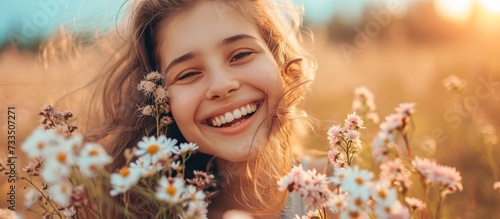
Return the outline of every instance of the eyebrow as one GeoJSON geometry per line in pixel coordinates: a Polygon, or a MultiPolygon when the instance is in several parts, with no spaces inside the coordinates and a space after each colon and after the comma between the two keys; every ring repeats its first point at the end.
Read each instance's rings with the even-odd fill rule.
{"type": "MultiPolygon", "coordinates": [[[[255,40],[259,40],[255,37],[250,35],[244,34],[239,34],[224,39],[217,44],[217,47],[220,47],[235,43],[241,40],[248,39],[255,40]]],[[[188,61],[194,58],[196,54],[194,52],[190,52],[174,59],[166,68],[164,72],[165,72],[165,74],[174,66],[183,62],[184,62],[188,61]]]]}

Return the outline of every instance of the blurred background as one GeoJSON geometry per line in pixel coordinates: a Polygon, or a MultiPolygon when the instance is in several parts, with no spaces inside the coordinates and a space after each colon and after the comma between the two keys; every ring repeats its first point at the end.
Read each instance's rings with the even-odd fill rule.
{"type": "MultiPolygon", "coordinates": [[[[493,190],[493,183],[500,180],[498,170],[500,151],[497,142],[492,140],[499,133],[496,129],[500,122],[500,0],[295,0],[305,8],[304,44],[317,59],[319,66],[313,88],[302,104],[314,123],[315,130],[308,135],[307,148],[327,150],[326,130],[333,124],[342,123],[347,114],[351,113],[355,87],[366,86],[374,93],[377,112],[382,121],[400,102],[417,102],[413,131],[410,142],[417,155],[435,158],[438,163],[455,167],[462,173],[464,191],[447,196],[443,218],[500,218],[500,193],[493,190]],[[446,90],[442,81],[452,74],[463,79],[466,85],[466,92],[461,97],[446,90]]],[[[0,116],[0,142],[4,145],[7,141],[7,106],[14,106],[16,110],[17,155],[21,157],[20,143],[36,126],[39,120],[37,114],[44,104],[57,102],[62,96],[83,85],[89,77],[93,62],[99,59],[99,54],[86,54],[77,48],[58,46],[72,40],[64,33],[78,32],[89,37],[113,28],[122,18],[123,9],[128,3],[123,4],[123,0],[72,0],[20,0],[0,2],[0,116]],[[76,51],[70,59],[58,56],[57,52],[76,51]],[[53,49],[44,52],[40,50],[41,44],[53,49]],[[64,42],[56,45],[51,42],[64,42]],[[46,59],[53,56],[58,58],[46,59]]],[[[379,126],[369,122],[363,136],[365,142],[370,142],[379,126]]],[[[7,193],[8,185],[3,175],[0,182],[1,198],[7,193]]],[[[23,189],[17,188],[17,208],[22,209],[23,189]]],[[[20,158],[17,165],[18,171],[25,165],[26,161],[20,158]]],[[[7,146],[1,146],[0,157],[7,155],[7,146]]],[[[8,203],[2,198],[0,208],[6,208],[8,203]]]]}

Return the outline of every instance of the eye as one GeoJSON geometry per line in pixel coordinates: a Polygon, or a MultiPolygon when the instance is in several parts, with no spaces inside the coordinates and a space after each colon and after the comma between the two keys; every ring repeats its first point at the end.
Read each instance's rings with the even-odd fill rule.
{"type": "Polygon", "coordinates": [[[230,61],[231,62],[233,62],[243,58],[250,55],[254,53],[255,52],[246,51],[245,52],[241,52],[237,54],[233,57],[232,58],[230,61]]]}
{"type": "Polygon", "coordinates": [[[184,80],[189,78],[200,74],[202,72],[185,72],[187,73],[183,73],[178,76],[177,80],[184,80]]]}

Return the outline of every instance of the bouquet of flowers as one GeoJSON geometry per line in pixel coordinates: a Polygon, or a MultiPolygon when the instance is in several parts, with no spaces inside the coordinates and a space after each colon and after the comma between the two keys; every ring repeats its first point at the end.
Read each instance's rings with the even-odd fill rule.
{"type": "Polygon", "coordinates": [[[152,136],[144,136],[134,149],[125,151],[126,165],[116,172],[109,172],[104,168],[113,160],[99,143],[85,142],[82,135],[76,133],[77,127],[72,125],[73,114],[68,111],[60,112],[51,105],[46,106],[39,115],[43,117],[41,124],[24,142],[22,149],[33,161],[15,175],[32,185],[26,189],[25,206],[46,218],[108,218],[106,211],[114,211],[128,218],[133,216],[129,210],[132,206],[128,205],[131,198],[138,198],[159,211],[151,213],[150,217],[159,218],[206,218],[208,199],[213,193],[215,185],[214,175],[201,171],[193,171],[194,177],[187,179],[184,164],[199,147],[194,143],[182,143],[178,144],[178,140],[165,137],[166,127],[172,121],[168,116],[168,91],[156,83],[162,76],[156,72],[148,73],[138,87],[155,104],[140,107],[143,116],[152,116],[156,118],[156,134],[152,136]],[[105,208],[110,205],[113,209],[105,208]]]}
{"type": "MultiPolygon", "coordinates": [[[[361,143],[361,131],[365,129],[362,117],[367,118],[375,123],[379,118],[374,112],[375,106],[372,93],[364,86],[355,91],[356,97],[353,106],[355,112],[347,116],[343,125],[334,125],[327,132],[329,144],[328,158],[330,165],[334,167],[332,177],[319,173],[314,169],[305,170],[301,165],[295,166],[289,174],[281,178],[278,183],[280,189],[300,194],[310,212],[301,219],[338,217],[347,218],[440,218],[443,204],[446,196],[462,190],[462,175],[453,167],[441,165],[430,159],[418,157],[413,154],[409,139],[413,124],[412,117],[415,111],[415,103],[400,104],[396,109],[396,113],[388,116],[380,125],[380,129],[370,145],[361,143]],[[357,159],[359,155],[367,151],[373,160],[367,162],[376,164],[379,168],[365,169],[360,167],[363,163],[363,159],[357,159]],[[437,197],[437,202],[431,202],[431,197],[437,197]],[[438,194],[432,196],[431,191],[438,194]],[[437,203],[433,207],[430,203],[437,203]]],[[[456,83],[451,90],[459,90],[456,83]]]]}

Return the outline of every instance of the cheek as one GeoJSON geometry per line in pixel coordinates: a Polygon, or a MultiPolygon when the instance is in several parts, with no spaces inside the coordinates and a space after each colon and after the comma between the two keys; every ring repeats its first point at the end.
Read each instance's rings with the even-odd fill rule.
{"type": "Polygon", "coordinates": [[[284,83],[279,68],[272,58],[267,58],[266,60],[255,64],[252,68],[251,67],[252,71],[248,76],[247,80],[251,80],[253,85],[254,86],[265,92],[268,96],[272,97],[281,95],[284,87],[284,83]]]}
{"type": "Polygon", "coordinates": [[[198,104],[196,102],[197,97],[195,92],[191,90],[173,87],[169,89],[171,98],[170,103],[171,111],[174,119],[178,125],[182,132],[182,127],[180,126],[186,125],[193,122],[194,118],[197,108],[198,104]]]}

